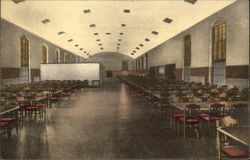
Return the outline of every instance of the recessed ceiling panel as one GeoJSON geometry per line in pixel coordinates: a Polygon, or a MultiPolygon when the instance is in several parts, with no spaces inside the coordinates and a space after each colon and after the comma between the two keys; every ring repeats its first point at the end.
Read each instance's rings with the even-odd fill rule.
{"type": "Polygon", "coordinates": [[[3,0],[1,3],[1,17],[6,20],[19,26],[65,49],[85,58],[87,58],[85,54],[71,43],[72,39],[80,46],[84,46],[84,50],[89,51],[92,55],[101,52],[97,42],[101,40],[105,48],[101,47],[104,52],[117,52],[117,40],[122,38],[122,46],[119,50],[119,52],[135,58],[141,55],[164,42],[174,36],[204,19],[236,1],[236,0],[168,0],[164,1],[160,0],[147,0],[143,1],[139,0],[131,1],[104,0],[100,1],[68,0],[64,1],[58,0],[27,0],[20,3],[14,3],[13,1],[3,0]],[[143,48],[137,49],[137,53],[133,55],[131,53],[137,45],[146,42],[143,48]],[[42,20],[50,19],[50,23],[43,23],[42,20]],[[62,31],[66,34],[58,35],[62,31]],[[106,33],[113,33],[107,37],[106,33]],[[145,42],[145,38],[151,40],[145,42]]]}

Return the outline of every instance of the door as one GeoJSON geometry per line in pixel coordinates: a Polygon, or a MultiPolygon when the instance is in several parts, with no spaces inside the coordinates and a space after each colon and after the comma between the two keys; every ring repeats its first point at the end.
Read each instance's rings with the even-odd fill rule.
{"type": "Polygon", "coordinates": [[[113,71],[106,71],[107,78],[108,77],[113,77],[112,72],[113,71]]]}

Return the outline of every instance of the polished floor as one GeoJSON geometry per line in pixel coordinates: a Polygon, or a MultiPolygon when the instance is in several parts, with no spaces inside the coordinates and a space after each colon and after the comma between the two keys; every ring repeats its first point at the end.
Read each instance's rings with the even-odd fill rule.
{"type": "Polygon", "coordinates": [[[198,139],[191,135],[184,140],[182,136],[175,135],[169,128],[169,121],[166,115],[161,116],[153,109],[149,107],[145,101],[133,95],[126,86],[117,80],[111,80],[106,82],[99,88],[92,88],[78,96],[74,97],[70,102],[65,101],[60,108],[53,108],[49,109],[45,119],[39,119],[35,121],[25,121],[20,124],[20,130],[19,134],[14,133],[9,141],[5,136],[1,140],[1,157],[4,159],[65,159],[144,159],[201,159],[211,160],[216,159],[215,141],[215,137],[208,138],[207,136],[198,139]]]}

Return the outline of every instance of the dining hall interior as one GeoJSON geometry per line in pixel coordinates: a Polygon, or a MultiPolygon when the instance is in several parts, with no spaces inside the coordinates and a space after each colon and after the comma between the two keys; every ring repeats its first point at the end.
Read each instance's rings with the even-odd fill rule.
{"type": "Polygon", "coordinates": [[[0,90],[0,159],[110,159],[117,159],[216,160],[228,160],[232,159],[247,160],[250,154],[249,85],[249,0],[128,0],[124,1],[114,0],[1,0],[0,90]]]}

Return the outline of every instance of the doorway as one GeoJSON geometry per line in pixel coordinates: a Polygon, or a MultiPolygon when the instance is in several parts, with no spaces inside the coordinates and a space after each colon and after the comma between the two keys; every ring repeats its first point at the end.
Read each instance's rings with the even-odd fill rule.
{"type": "Polygon", "coordinates": [[[113,77],[113,75],[112,71],[106,71],[106,74],[108,78],[113,77]]]}

